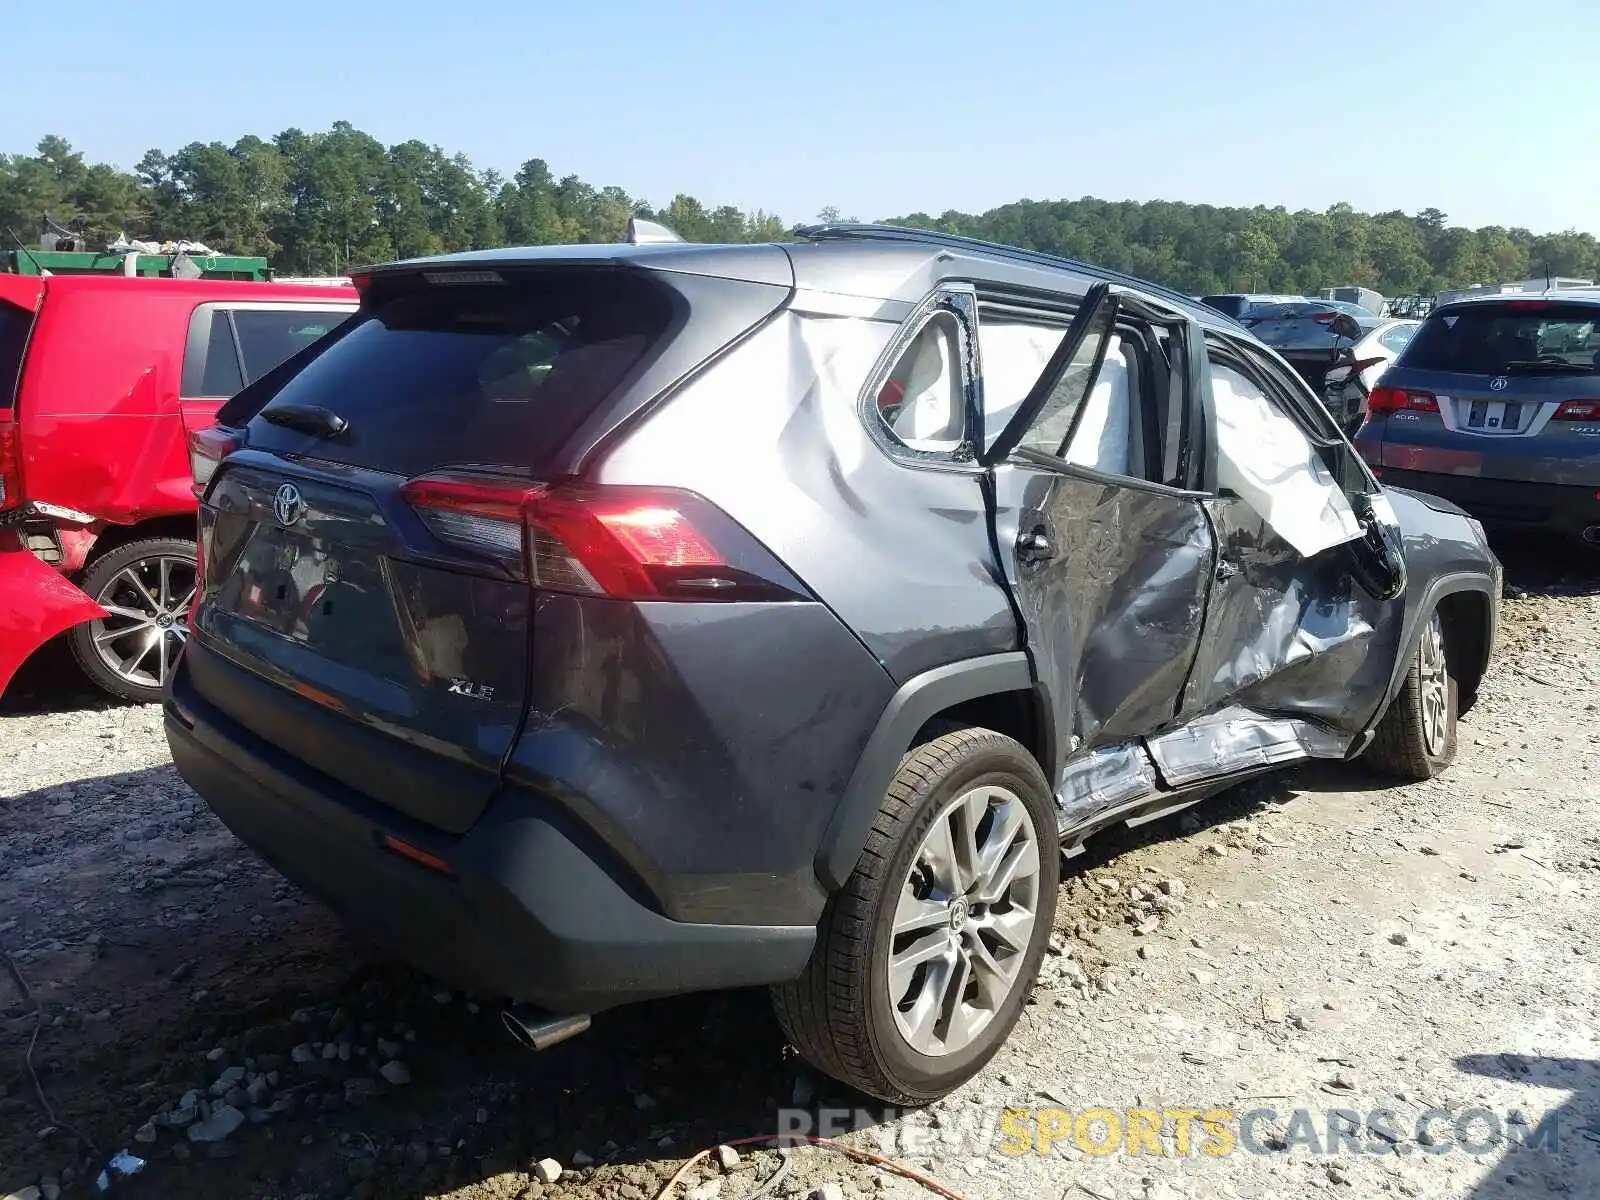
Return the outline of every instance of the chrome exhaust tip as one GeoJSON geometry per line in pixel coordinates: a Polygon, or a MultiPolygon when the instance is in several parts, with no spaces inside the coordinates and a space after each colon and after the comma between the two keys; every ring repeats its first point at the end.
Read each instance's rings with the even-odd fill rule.
{"type": "Polygon", "coordinates": [[[508,1007],[502,1011],[502,1021],[510,1035],[523,1046],[534,1051],[542,1051],[574,1037],[588,1030],[591,1024],[591,1016],[587,1014],[557,1015],[532,1006],[519,1004],[508,1007]]]}

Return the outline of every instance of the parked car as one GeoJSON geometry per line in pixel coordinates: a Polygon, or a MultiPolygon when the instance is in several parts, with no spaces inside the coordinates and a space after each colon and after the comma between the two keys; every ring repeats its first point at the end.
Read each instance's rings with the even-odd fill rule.
{"type": "Polygon", "coordinates": [[[1236,320],[1241,319],[1257,306],[1305,301],[1307,297],[1287,294],[1255,294],[1217,294],[1200,297],[1200,302],[1236,320]]]}
{"type": "Polygon", "coordinates": [[[327,332],[355,310],[353,289],[299,288],[271,283],[84,275],[0,275],[0,590],[12,611],[0,624],[0,688],[42,642],[68,629],[72,653],[90,680],[115,697],[143,702],[159,701],[163,681],[187,632],[187,614],[195,586],[194,502],[185,433],[208,424],[221,402],[327,332]]]}
{"type": "Polygon", "coordinates": [[[1487,524],[1515,529],[1550,529],[1600,546],[1600,336],[1600,291],[1563,290],[1542,296],[1489,295],[1442,305],[1433,311],[1370,396],[1368,419],[1355,437],[1358,449],[1388,483],[1421,489],[1452,500],[1487,524]]]}
{"type": "Polygon", "coordinates": [[[1351,348],[1371,336],[1382,322],[1372,315],[1352,316],[1331,302],[1320,300],[1301,300],[1255,306],[1239,319],[1252,333],[1286,360],[1313,391],[1325,398],[1335,419],[1343,425],[1354,414],[1344,411],[1346,401],[1341,391],[1328,392],[1329,373],[1352,363],[1351,348]]]}
{"type": "Polygon", "coordinates": [[[176,767],[233,830],[291,878],[440,978],[512,1004],[506,1022],[525,1044],[551,1045],[618,1003],[698,990],[771,984],[779,1018],[801,1054],[833,1077],[892,1102],[932,1101],[978,1072],[1017,1023],[1050,936],[1062,861],[1103,828],[1153,820],[1284,763],[1355,758],[1406,780],[1444,770],[1494,642],[1501,572],[1477,525],[1448,503],[1381,487],[1290,367],[1236,324],[1181,295],[1084,264],[942,234],[832,225],[795,244],[727,247],[656,244],[505,249],[388,265],[361,274],[358,318],[224,406],[215,429],[197,436],[204,587],[167,699],[166,729],[176,767]]]}
{"type": "Polygon", "coordinates": [[[1379,314],[1358,303],[1349,301],[1326,299],[1312,301],[1326,310],[1336,311],[1345,313],[1359,320],[1368,320],[1377,318],[1379,314]]]}
{"type": "Polygon", "coordinates": [[[1365,417],[1368,397],[1386,371],[1420,326],[1421,321],[1401,319],[1385,319],[1373,324],[1361,323],[1362,335],[1337,357],[1324,376],[1322,392],[1330,412],[1352,433],[1365,417]]]}

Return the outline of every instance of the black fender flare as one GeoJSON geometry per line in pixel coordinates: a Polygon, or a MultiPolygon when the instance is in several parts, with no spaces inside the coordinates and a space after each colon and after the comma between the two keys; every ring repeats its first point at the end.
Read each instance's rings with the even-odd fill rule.
{"type": "Polygon", "coordinates": [[[1421,637],[1423,623],[1446,597],[1465,592],[1478,592],[1488,599],[1489,628],[1484,631],[1484,659],[1481,665],[1485,673],[1493,653],[1497,636],[1499,583],[1496,575],[1482,571],[1459,571],[1441,575],[1430,581],[1415,604],[1408,605],[1400,644],[1401,650],[1392,669],[1389,685],[1370,727],[1375,727],[1386,713],[1403,685],[1405,675],[1421,637]]]}
{"type": "MultiPolygon", "coordinates": [[[[1034,680],[1027,653],[1015,651],[959,661],[918,674],[901,685],[890,699],[868,739],[821,840],[816,857],[816,875],[830,893],[842,887],[853,872],[886,791],[919,730],[936,714],[954,705],[1000,693],[1033,690],[1034,680]]],[[[1054,730],[1046,730],[1046,744],[1054,745],[1054,730]]],[[[1049,778],[1054,763],[1040,764],[1049,778]]]]}

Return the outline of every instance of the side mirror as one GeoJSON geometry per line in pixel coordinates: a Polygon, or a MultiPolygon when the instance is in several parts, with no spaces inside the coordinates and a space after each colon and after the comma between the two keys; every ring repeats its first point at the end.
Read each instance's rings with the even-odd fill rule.
{"type": "Polygon", "coordinates": [[[1379,601],[1393,600],[1403,594],[1408,582],[1403,546],[1397,533],[1386,524],[1374,507],[1371,496],[1359,493],[1349,498],[1363,532],[1363,537],[1346,544],[1351,572],[1357,584],[1379,601]]]}

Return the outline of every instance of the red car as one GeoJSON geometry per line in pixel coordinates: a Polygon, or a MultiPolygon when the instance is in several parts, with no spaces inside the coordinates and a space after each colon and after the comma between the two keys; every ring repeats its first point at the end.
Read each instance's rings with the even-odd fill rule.
{"type": "Polygon", "coordinates": [[[195,504],[186,435],[209,424],[224,400],[336,326],[357,304],[356,292],[344,287],[79,275],[31,276],[0,274],[0,691],[38,646],[66,629],[73,654],[90,680],[118,698],[154,702],[187,629],[187,615],[195,584],[195,504]]]}

